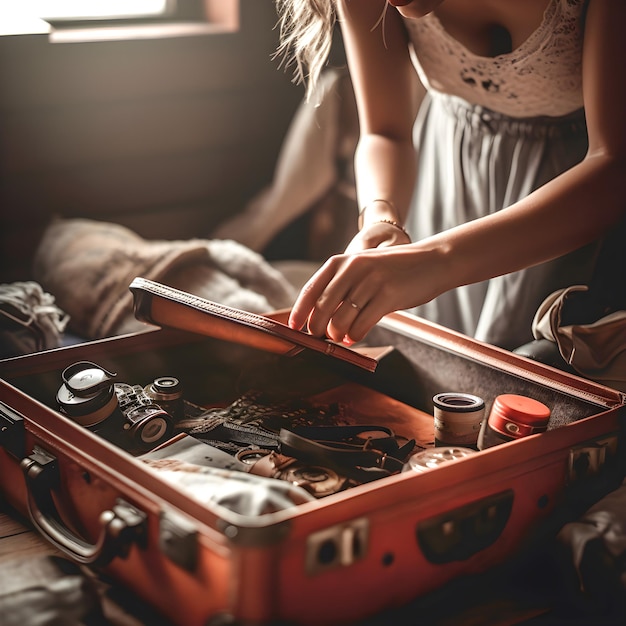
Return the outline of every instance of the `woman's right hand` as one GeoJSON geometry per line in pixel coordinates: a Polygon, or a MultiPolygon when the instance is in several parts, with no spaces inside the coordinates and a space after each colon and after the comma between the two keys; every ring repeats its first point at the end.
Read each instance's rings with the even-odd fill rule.
{"type": "Polygon", "coordinates": [[[292,308],[289,320],[289,327],[299,329],[305,328],[313,335],[326,336],[335,341],[350,344],[361,340],[383,316],[393,311],[410,308],[428,301],[448,288],[445,255],[436,245],[418,244],[380,246],[351,254],[346,253],[331,257],[304,286],[292,308]]]}

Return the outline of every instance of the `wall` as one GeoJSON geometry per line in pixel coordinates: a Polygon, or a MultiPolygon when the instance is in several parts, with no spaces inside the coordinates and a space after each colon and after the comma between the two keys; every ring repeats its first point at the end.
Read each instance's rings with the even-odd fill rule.
{"type": "Polygon", "coordinates": [[[0,282],[28,279],[32,255],[44,226],[52,215],[83,216],[119,222],[147,237],[177,238],[208,235],[221,218],[243,207],[245,201],[270,180],[281,141],[303,92],[271,57],[277,43],[276,16],[273,0],[240,0],[240,29],[230,32],[108,41],[53,41],[48,32],[0,36],[0,282]]]}

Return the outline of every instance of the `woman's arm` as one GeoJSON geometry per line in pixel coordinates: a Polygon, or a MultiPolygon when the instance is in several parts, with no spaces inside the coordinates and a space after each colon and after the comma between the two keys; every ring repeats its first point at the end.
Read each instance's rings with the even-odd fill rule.
{"type": "Polygon", "coordinates": [[[604,0],[589,0],[585,31],[583,66],[584,101],[589,135],[589,151],[583,161],[515,204],[497,213],[448,230],[414,244],[369,250],[357,255],[339,255],[330,259],[307,284],[293,307],[290,323],[297,328],[307,323],[314,334],[326,334],[335,340],[359,341],[382,316],[394,310],[409,308],[423,303],[450,289],[522,269],[568,253],[602,236],[626,214],[626,125],[623,112],[626,108],[626,73],[623,61],[626,56],[626,38],[622,30],[626,21],[626,2],[608,2],[604,0]]]}
{"type": "Polygon", "coordinates": [[[412,138],[413,127],[420,97],[418,79],[409,54],[408,36],[398,13],[383,0],[338,0],[338,13],[359,115],[360,138],[355,157],[355,169],[359,207],[368,207],[362,214],[363,232],[358,235],[349,247],[350,251],[394,243],[407,243],[407,238],[400,230],[384,223],[369,227],[378,220],[386,219],[403,223],[412,195],[415,177],[416,159],[412,138]],[[375,202],[379,198],[388,202],[375,202]]]}
{"type": "Polygon", "coordinates": [[[438,239],[448,248],[450,257],[456,260],[446,289],[522,269],[568,253],[600,237],[626,213],[626,69],[622,60],[626,54],[626,38],[623,33],[626,22],[626,2],[607,2],[603,0],[589,0],[586,20],[583,55],[583,95],[589,139],[588,153],[583,161],[505,210],[441,234],[438,239]]]}

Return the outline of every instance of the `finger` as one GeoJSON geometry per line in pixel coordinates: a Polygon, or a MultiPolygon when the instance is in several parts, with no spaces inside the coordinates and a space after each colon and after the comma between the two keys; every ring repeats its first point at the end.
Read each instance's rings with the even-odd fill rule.
{"type": "Polygon", "coordinates": [[[302,330],[307,326],[309,317],[317,299],[317,294],[320,290],[316,283],[308,281],[301,290],[296,299],[291,309],[288,324],[292,328],[302,330]]]}
{"type": "Polygon", "coordinates": [[[346,343],[351,343],[349,335],[349,331],[367,304],[369,297],[363,294],[362,290],[357,289],[345,296],[340,304],[336,309],[327,324],[326,333],[329,337],[335,341],[345,341],[347,337],[346,343]]]}
{"type": "Polygon", "coordinates": [[[364,292],[363,302],[368,300],[367,285],[368,269],[371,263],[362,257],[368,253],[368,250],[360,255],[338,255],[332,264],[331,269],[333,275],[323,292],[318,298],[309,314],[308,325],[310,332],[317,335],[326,335],[336,341],[341,341],[345,335],[345,331],[352,323],[361,305],[353,297],[351,302],[347,296],[356,293],[360,299],[359,290],[364,292]]]}
{"type": "Polygon", "coordinates": [[[342,341],[348,345],[358,342],[364,339],[369,332],[382,318],[387,313],[381,312],[372,302],[359,313],[347,330],[342,341]]]}
{"type": "Polygon", "coordinates": [[[354,309],[358,312],[358,311],[362,309],[363,307],[355,302],[349,295],[345,300],[344,302],[348,304],[354,309]]]}
{"type": "MultiPolygon", "coordinates": [[[[334,274],[330,258],[304,285],[292,307],[288,321],[288,325],[292,328],[301,329],[308,325],[311,314],[328,285],[334,274]]],[[[324,335],[324,329],[323,329],[316,334],[324,335]]]]}
{"type": "MultiPolygon", "coordinates": [[[[347,345],[351,345],[364,339],[370,331],[382,318],[388,312],[384,306],[375,298],[368,302],[368,304],[357,312],[353,317],[352,322],[332,332],[338,336],[342,334],[341,342],[347,345]]],[[[337,323],[337,321],[334,317],[330,325],[337,323]]]]}

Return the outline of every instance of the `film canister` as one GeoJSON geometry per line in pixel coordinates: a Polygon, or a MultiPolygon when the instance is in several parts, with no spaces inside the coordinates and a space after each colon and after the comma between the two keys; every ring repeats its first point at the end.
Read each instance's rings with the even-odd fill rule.
{"type": "Polygon", "coordinates": [[[446,392],[437,394],[433,397],[434,413],[434,433],[436,446],[460,446],[476,448],[478,436],[484,419],[485,405],[483,399],[477,396],[465,393],[446,392]]]}

